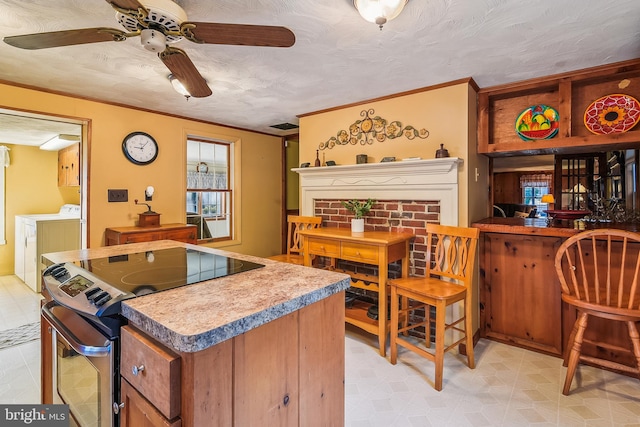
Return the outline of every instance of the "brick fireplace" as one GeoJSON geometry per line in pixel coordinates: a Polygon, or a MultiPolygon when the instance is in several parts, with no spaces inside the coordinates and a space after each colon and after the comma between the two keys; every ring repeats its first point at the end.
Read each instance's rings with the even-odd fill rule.
{"type": "MultiPolygon", "coordinates": [[[[302,215],[322,216],[323,220],[323,227],[350,227],[351,213],[341,206],[341,201],[352,199],[366,200],[368,198],[376,199],[376,203],[365,218],[365,230],[412,230],[416,236],[411,246],[410,263],[410,271],[411,275],[424,276],[425,266],[426,243],[424,238],[426,222],[434,222],[449,225],[458,225],[458,167],[463,161],[458,158],[438,158],[440,159],[419,160],[293,169],[300,175],[302,215]]],[[[391,277],[397,272],[399,267],[390,266],[391,277]]]]}

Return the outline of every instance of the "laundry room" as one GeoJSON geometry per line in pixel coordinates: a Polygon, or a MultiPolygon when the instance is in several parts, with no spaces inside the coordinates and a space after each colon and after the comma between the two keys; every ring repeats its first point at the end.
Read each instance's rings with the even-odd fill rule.
{"type": "Polygon", "coordinates": [[[4,237],[0,235],[0,239],[4,244],[0,245],[0,275],[16,273],[34,292],[39,292],[39,282],[36,272],[40,270],[38,265],[41,253],[80,248],[80,212],[81,198],[80,143],[83,125],[37,116],[31,117],[0,109],[0,146],[3,152],[4,166],[5,216],[4,237]]]}

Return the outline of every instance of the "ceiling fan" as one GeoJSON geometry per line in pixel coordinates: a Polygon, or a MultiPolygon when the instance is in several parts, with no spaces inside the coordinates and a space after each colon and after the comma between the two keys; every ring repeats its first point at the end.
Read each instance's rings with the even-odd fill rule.
{"type": "Polygon", "coordinates": [[[126,30],[102,27],[50,32],[4,37],[4,42],[15,47],[26,49],[38,49],[110,41],[123,41],[130,37],[140,36],[142,45],[147,49],[157,53],[160,59],[193,97],[207,97],[213,93],[202,76],[184,51],[170,45],[184,38],[195,43],[281,47],[291,47],[295,41],[295,35],[286,27],[272,26],[213,23],[205,22],[188,22],[186,14],[182,8],[171,0],[106,0],[116,11],[116,19],[126,30]]]}

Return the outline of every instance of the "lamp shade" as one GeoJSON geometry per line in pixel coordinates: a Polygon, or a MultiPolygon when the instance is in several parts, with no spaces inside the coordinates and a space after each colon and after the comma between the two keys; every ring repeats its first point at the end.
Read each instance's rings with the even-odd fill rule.
{"type": "Polygon", "coordinates": [[[553,195],[551,194],[546,194],[542,196],[541,201],[541,202],[546,204],[555,203],[555,200],[553,195]]]}
{"type": "Polygon", "coordinates": [[[182,83],[172,74],[171,73],[168,77],[175,91],[184,96],[188,99],[191,95],[190,94],[182,83]]]}
{"type": "Polygon", "coordinates": [[[377,24],[382,30],[382,26],[387,22],[397,17],[401,12],[408,1],[409,0],[354,0],[354,5],[360,14],[366,21],[377,24]]]}

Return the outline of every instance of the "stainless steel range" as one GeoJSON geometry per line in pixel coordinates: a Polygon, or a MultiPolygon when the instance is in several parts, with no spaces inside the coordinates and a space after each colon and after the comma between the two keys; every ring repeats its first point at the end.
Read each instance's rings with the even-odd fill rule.
{"type": "MultiPolygon", "coordinates": [[[[119,370],[120,340],[120,327],[127,322],[120,314],[121,303],[128,299],[260,268],[261,264],[188,248],[172,248],[52,265],[43,272],[43,284],[53,300],[43,306],[42,313],[51,326],[53,350],[50,371],[52,375],[52,403],[64,403],[69,405],[73,421],[79,426],[119,426],[120,378],[119,370]]],[[[216,286],[215,280],[209,286],[216,286]]]]}

